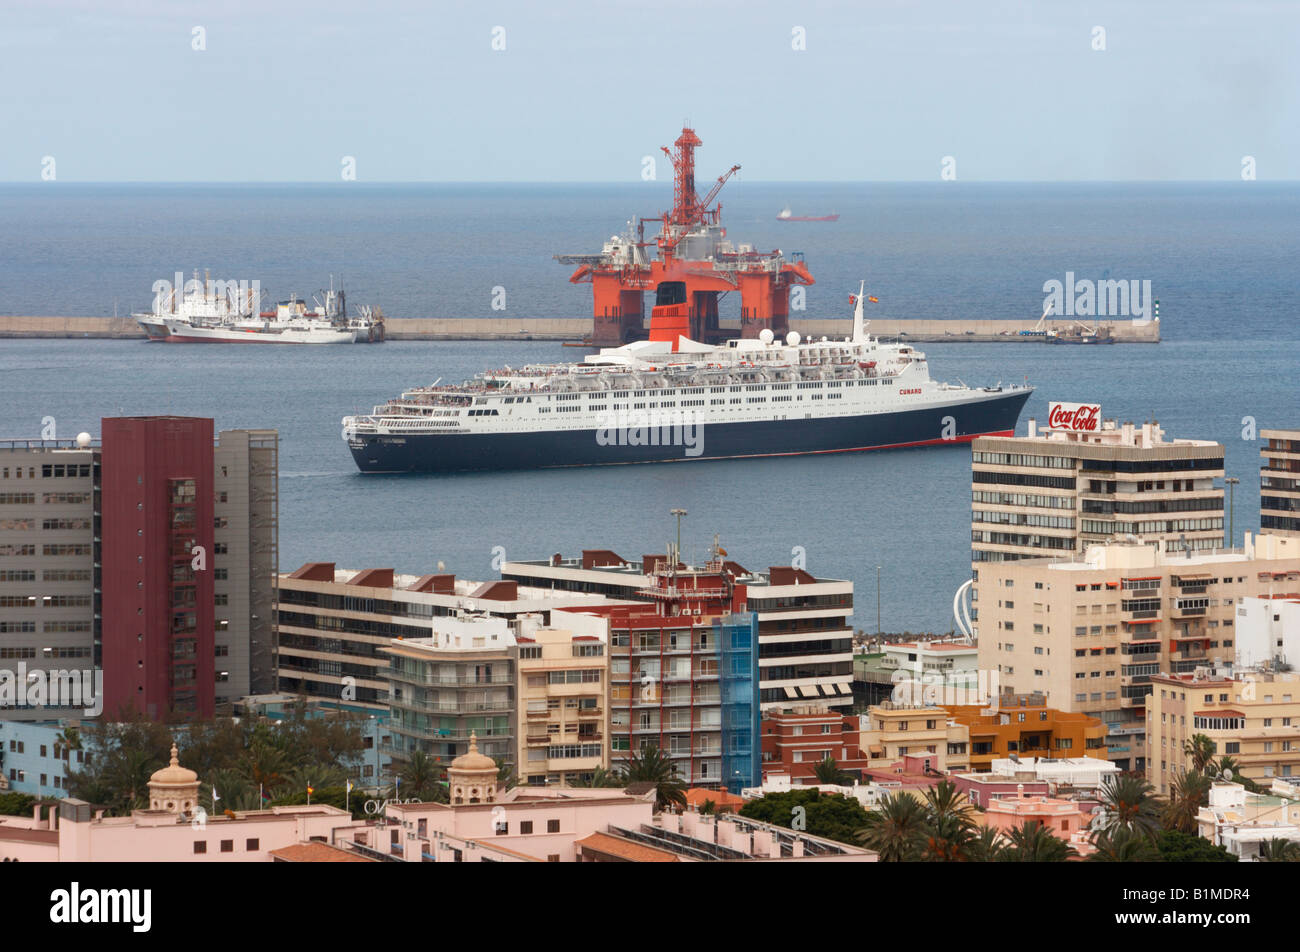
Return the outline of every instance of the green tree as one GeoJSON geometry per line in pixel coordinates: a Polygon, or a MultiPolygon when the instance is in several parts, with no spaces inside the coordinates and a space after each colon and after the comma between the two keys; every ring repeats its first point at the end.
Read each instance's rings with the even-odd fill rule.
{"type": "Polygon", "coordinates": [[[414,750],[409,755],[399,774],[401,783],[398,787],[403,797],[412,797],[427,801],[431,801],[435,788],[441,788],[441,782],[445,777],[445,770],[424,751],[414,750]]]}
{"type": "Polygon", "coordinates": [[[923,805],[925,818],[921,831],[920,858],[927,861],[963,861],[968,859],[968,848],[975,835],[974,809],[964,795],[949,781],[943,780],[925,792],[923,805]]]}
{"type": "Polygon", "coordinates": [[[814,765],[814,773],[818,783],[832,785],[849,785],[852,778],[838,767],[834,757],[829,756],[814,765]]]}
{"type": "Polygon", "coordinates": [[[621,773],[621,782],[625,787],[635,783],[649,783],[655,785],[656,797],[655,811],[662,811],[669,808],[682,808],[686,807],[685,784],[678,776],[676,765],[655,746],[651,745],[633,752],[623,765],[621,773]]]}
{"type": "Polygon", "coordinates": [[[256,736],[245,752],[242,763],[244,774],[250,784],[273,796],[284,786],[286,778],[291,769],[290,761],[282,747],[266,736],[256,736]]]}
{"type": "Polygon", "coordinates": [[[1019,827],[1012,829],[1007,835],[1007,847],[999,857],[1000,862],[1063,862],[1077,855],[1077,851],[1065,841],[1057,837],[1043,824],[1032,821],[1027,821],[1019,827]]]}
{"type": "Polygon", "coordinates": [[[1260,859],[1264,862],[1300,862],[1300,845],[1293,841],[1281,838],[1274,838],[1260,843],[1260,859]]]}
{"type": "Polygon", "coordinates": [[[1160,860],[1160,856],[1151,839],[1143,833],[1133,828],[1116,825],[1109,829],[1096,832],[1093,836],[1093,842],[1097,851],[1088,857],[1088,861],[1105,862],[1156,862],[1160,860]]]}
{"type": "Polygon", "coordinates": [[[623,782],[619,774],[602,766],[596,767],[592,773],[585,778],[579,777],[570,782],[570,786],[578,788],[615,788],[623,786],[623,782]]]}
{"type": "Polygon", "coordinates": [[[1155,842],[1161,860],[1165,862],[1238,862],[1237,858],[1230,853],[1223,847],[1214,845],[1200,836],[1173,831],[1161,831],[1157,836],[1155,842]]]}
{"type": "Polygon", "coordinates": [[[493,759],[496,764],[498,769],[497,780],[498,785],[503,789],[508,790],[518,785],[517,775],[513,767],[509,766],[503,757],[494,757],[493,759]]]}
{"type": "Polygon", "coordinates": [[[212,810],[213,801],[212,794],[214,787],[220,798],[216,803],[216,812],[221,813],[227,810],[239,811],[262,809],[258,801],[257,790],[249,784],[247,778],[235,768],[216,768],[205,775],[201,774],[200,804],[207,810],[212,810]]]}
{"type": "Polygon", "coordinates": [[[882,862],[899,862],[919,859],[927,816],[924,806],[912,793],[904,791],[893,795],[886,795],[875,810],[868,813],[864,827],[858,834],[858,842],[877,853],[882,862]]]}
{"type": "Polygon", "coordinates": [[[1150,838],[1154,838],[1160,827],[1159,816],[1159,806],[1154,797],[1154,787],[1141,776],[1129,772],[1107,779],[1101,791],[1101,803],[1104,813],[1103,830],[1110,830],[1116,825],[1135,830],[1150,838]]]}
{"type": "Polygon", "coordinates": [[[0,793],[0,815],[11,816],[31,816],[37,799],[30,795],[13,791],[9,792],[0,793]]]}
{"type": "Polygon", "coordinates": [[[856,834],[863,828],[868,816],[857,799],[833,793],[824,793],[816,788],[798,788],[785,792],[768,794],[763,797],[747,801],[738,811],[741,816],[849,844],[856,844],[856,834]]]}
{"type": "Polygon", "coordinates": [[[1175,776],[1170,785],[1170,794],[1162,812],[1162,818],[1165,829],[1191,834],[1197,833],[1197,819],[1200,808],[1208,802],[1208,795],[1212,781],[1204,774],[1194,770],[1184,770],[1175,776]]]}
{"type": "Polygon", "coordinates": [[[966,845],[967,859],[972,862],[991,862],[998,861],[1004,848],[1004,838],[999,830],[994,827],[980,826],[966,845]]]}
{"type": "Polygon", "coordinates": [[[1204,774],[1208,765],[1212,762],[1216,749],[1216,743],[1206,735],[1197,733],[1184,743],[1183,754],[1190,759],[1193,771],[1204,774]]]}

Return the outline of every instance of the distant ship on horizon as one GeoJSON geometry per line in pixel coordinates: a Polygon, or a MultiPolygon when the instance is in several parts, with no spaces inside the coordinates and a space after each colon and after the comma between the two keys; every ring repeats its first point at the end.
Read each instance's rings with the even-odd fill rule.
{"type": "Polygon", "coordinates": [[[777,220],[782,221],[815,222],[821,222],[826,221],[831,222],[839,220],[839,215],[835,213],[823,216],[797,216],[793,214],[791,209],[788,205],[777,215],[777,220]]]}

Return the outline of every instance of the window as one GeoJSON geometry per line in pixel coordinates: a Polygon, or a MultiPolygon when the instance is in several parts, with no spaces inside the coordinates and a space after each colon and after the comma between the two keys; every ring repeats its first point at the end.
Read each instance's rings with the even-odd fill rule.
{"type": "Polygon", "coordinates": [[[547,819],[547,833],[560,833],[560,821],[557,819],[547,819]]]}
{"type": "Polygon", "coordinates": [[[204,841],[194,841],[193,848],[193,854],[206,854],[207,850],[207,843],[204,841]]]}
{"type": "Polygon", "coordinates": [[[224,853],[233,852],[233,840],[220,840],[220,851],[224,853]]]}
{"type": "Polygon", "coordinates": [[[246,850],[252,852],[258,851],[260,847],[260,842],[258,838],[250,838],[246,840],[246,850]]]}
{"type": "Polygon", "coordinates": [[[521,835],[529,835],[533,833],[533,821],[521,821],[519,829],[521,835]]]}

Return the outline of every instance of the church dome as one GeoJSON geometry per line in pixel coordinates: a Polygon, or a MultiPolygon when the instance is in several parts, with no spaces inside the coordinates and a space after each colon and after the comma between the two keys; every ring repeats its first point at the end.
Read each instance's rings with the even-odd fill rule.
{"type": "Polygon", "coordinates": [[[468,752],[457,757],[451,762],[450,769],[458,771],[491,771],[494,777],[498,769],[496,762],[491,758],[480,753],[477,746],[476,732],[472,732],[468,752]]]}
{"type": "Polygon", "coordinates": [[[178,760],[178,749],[173,742],[170,753],[170,764],[154,773],[151,777],[149,783],[168,786],[197,784],[199,776],[193,771],[180,766],[178,760]]]}

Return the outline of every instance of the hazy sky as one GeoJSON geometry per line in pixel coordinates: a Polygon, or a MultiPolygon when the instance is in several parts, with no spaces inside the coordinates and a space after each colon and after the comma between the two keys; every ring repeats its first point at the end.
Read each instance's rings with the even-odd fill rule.
{"type": "Polygon", "coordinates": [[[354,156],[357,181],[621,181],[640,178],[643,156],[657,154],[688,119],[706,144],[700,155],[702,183],[738,161],[748,181],[939,180],[944,156],[953,157],[958,180],[1240,180],[1243,156],[1253,156],[1259,180],[1300,179],[1300,4],[1286,0],[1151,0],[1116,2],[933,0],[793,3],[758,0],[424,3],[399,0],[179,0],[0,0],[0,180],[37,183],[53,156],[56,181],[340,181],[345,156],[354,156]]]}

